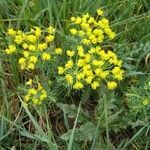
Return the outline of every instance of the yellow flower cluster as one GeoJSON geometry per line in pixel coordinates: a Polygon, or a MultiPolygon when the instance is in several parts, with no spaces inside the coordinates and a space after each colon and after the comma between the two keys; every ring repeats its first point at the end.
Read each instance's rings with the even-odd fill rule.
{"type": "Polygon", "coordinates": [[[91,86],[91,88],[95,90],[101,86],[102,82],[106,82],[108,90],[112,90],[116,88],[118,84],[118,81],[122,81],[124,72],[121,68],[122,64],[122,60],[119,60],[116,54],[113,52],[109,50],[104,50],[101,46],[101,44],[104,40],[107,35],[111,40],[115,37],[115,33],[111,30],[109,25],[109,21],[105,18],[100,19],[101,16],[103,16],[103,12],[100,8],[97,11],[98,16],[96,21],[92,16],[88,15],[90,14],[82,15],[82,17],[72,17],[71,20],[73,22],[74,28],[70,29],[70,33],[74,36],[79,37],[79,45],[78,45],[73,49],[66,50],[66,54],[68,57],[68,59],[65,64],[58,67],[58,73],[59,75],[63,75],[67,83],[74,89],[81,89],[85,87],[87,85],[91,86]]]}
{"type": "Polygon", "coordinates": [[[104,41],[106,36],[110,37],[108,38],[110,39],[114,39],[116,34],[112,31],[109,25],[109,20],[104,17],[100,17],[103,16],[103,12],[100,8],[99,10],[98,8],[97,13],[98,16],[96,18],[98,19],[96,19],[88,14],[88,13],[79,17],[71,17],[71,20],[72,22],[75,27],[70,29],[70,33],[73,35],[79,36],[81,38],[81,42],[85,45],[95,44],[99,44],[103,42],[104,41]]]}
{"type": "Polygon", "coordinates": [[[50,43],[54,40],[55,29],[54,28],[50,26],[45,30],[43,30],[39,27],[34,27],[28,32],[24,32],[20,30],[14,30],[13,28],[9,29],[8,30],[7,34],[9,37],[11,41],[11,44],[6,49],[6,53],[9,54],[13,54],[18,53],[20,57],[18,62],[20,66],[21,70],[26,70],[24,69],[30,70],[34,70],[37,62],[39,58],[40,58],[45,61],[49,60],[51,59],[51,55],[48,51],[47,53],[47,48],[48,48],[50,43]]]}
{"type": "Polygon", "coordinates": [[[69,85],[73,86],[74,89],[82,89],[85,85],[89,85],[94,89],[96,89],[101,86],[102,79],[103,80],[108,83],[107,84],[108,89],[112,90],[116,88],[117,86],[117,81],[121,81],[123,78],[124,71],[121,69],[122,61],[118,59],[116,54],[110,50],[106,51],[105,51],[98,46],[94,48],[94,47],[91,48],[87,50],[87,47],[85,50],[83,46],[78,46],[77,49],[73,50],[67,50],[66,53],[68,57],[68,59],[64,66],[59,66],[58,69],[58,74],[60,75],[64,75],[66,80],[69,85]]]}
{"type": "Polygon", "coordinates": [[[26,81],[26,85],[30,87],[29,88],[26,95],[24,97],[24,101],[27,103],[31,102],[35,105],[39,105],[47,98],[47,94],[46,91],[45,91],[40,83],[38,83],[36,88],[35,89],[34,84],[31,78],[27,83],[26,81]]]}

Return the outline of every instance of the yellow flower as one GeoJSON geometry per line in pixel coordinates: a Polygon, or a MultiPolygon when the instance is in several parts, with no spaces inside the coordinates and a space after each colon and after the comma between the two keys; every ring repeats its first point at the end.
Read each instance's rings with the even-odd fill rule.
{"type": "Polygon", "coordinates": [[[84,55],[84,51],[83,46],[79,46],[77,47],[78,53],[78,55],[81,57],[85,56],[84,55]]]}
{"type": "Polygon", "coordinates": [[[38,83],[38,87],[37,90],[39,90],[39,91],[43,89],[43,88],[40,83],[38,83]]]}
{"type": "Polygon", "coordinates": [[[84,74],[82,73],[78,73],[76,76],[77,80],[80,80],[84,78],[84,74]]]}
{"type": "Polygon", "coordinates": [[[35,68],[35,64],[33,63],[29,63],[27,67],[29,69],[34,70],[35,68]]]}
{"type": "Polygon", "coordinates": [[[15,35],[15,40],[14,40],[17,44],[21,44],[23,40],[21,35],[17,35],[16,37],[15,35]]]}
{"type": "Polygon", "coordinates": [[[90,44],[90,40],[84,38],[83,40],[82,38],[82,43],[86,45],[89,45],[90,44]]]}
{"type": "Polygon", "coordinates": [[[98,89],[96,88],[100,86],[100,85],[98,81],[94,81],[91,85],[92,89],[95,89],[93,90],[98,89]]]}
{"type": "Polygon", "coordinates": [[[16,52],[16,48],[15,45],[9,45],[7,50],[6,48],[6,53],[9,54],[14,54],[12,53],[16,52]]]}
{"type": "Polygon", "coordinates": [[[40,100],[37,98],[33,98],[32,101],[34,105],[39,105],[40,100]]]}
{"type": "Polygon", "coordinates": [[[26,58],[29,57],[29,52],[27,51],[23,51],[24,58],[25,56],[26,58]]]}
{"type": "Polygon", "coordinates": [[[71,30],[70,28],[70,32],[72,35],[76,35],[77,34],[77,30],[73,28],[71,30]]]}
{"type": "Polygon", "coordinates": [[[51,26],[50,25],[47,29],[47,30],[49,34],[53,34],[55,32],[55,28],[54,28],[51,26]]]}
{"type": "Polygon", "coordinates": [[[102,9],[97,9],[97,13],[99,16],[103,16],[103,12],[104,13],[102,9]]]}
{"type": "Polygon", "coordinates": [[[82,37],[83,35],[84,37],[85,33],[83,30],[79,30],[81,31],[78,31],[78,35],[82,37]]]}
{"type": "Polygon", "coordinates": [[[12,28],[8,29],[8,33],[7,31],[8,35],[14,36],[15,34],[16,36],[16,31],[12,28]]]}
{"type": "Polygon", "coordinates": [[[45,52],[45,53],[42,54],[42,59],[45,60],[50,60],[51,59],[51,55],[45,52]]]}
{"type": "Polygon", "coordinates": [[[85,63],[84,59],[79,59],[77,63],[77,66],[80,67],[84,66],[85,64],[85,63]]]}
{"type": "Polygon", "coordinates": [[[33,88],[32,88],[28,90],[29,94],[36,95],[37,94],[37,90],[36,90],[33,88]]]}
{"type": "Polygon", "coordinates": [[[46,37],[46,42],[52,42],[54,40],[54,36],[53,35],[49,35],[47,36],[46,37]]]}
{"type": "Polygon", "coordinates": [[[101,69],[96,69],[95,74],[96,72],[96,75],[103,79],[104,79],[108,76],[106,75],[109,75],[109,71],[104,71],[101,69]]]}
{"type": "Polygon", "coordinates": [[[75,24],[80,24],[82,21],[83,20],[79,17],[77,17],[75,21],[75,24]]]}
{"type": "Polygon", "coordinates": [[[29,48],[28,47],[28,44],[27,43],[23,43],[22,47],[25,49],[29,48]]]}
{"type": "Polygon", "coordinates": [[[37,48],[33,45],[29,45],[28,49],[32,51],[35,51],[36,49],[37,48]]]}
{"type": "Polygon", "coordinates": [[[22,64],[26,62],[26,59],[22,57],[22,58],[19,59],[19,64],[22,64]]]}
{"type": "Polygon", "coordinates": [[[144,106],[147,106],[149,104],[150,100],[146,99],[145,98],[142,102],[144,106]]]}
{"type": "Polygon", "coordinates": [[[76,19],[75,17],[71,17],[70,19],[73,23],[76,19]]]}
{"type": "Polygon", "coordinates": [[[21,70],[25,70],[26,68],[26,62],[25,62],[21,64],[20,63],[20,68],[21,70]]]}
{"type": "Polygon", "coordinates": [[[34,43],[36,42],[37,38],[35,35],[27,35],[26,38],[26,40],[31,42],[34,43]]]}
{"type": "Polygon", "coordinates": [[[68,74],[65,76],[66,81],[70,84],[72,85],[73,83],[73,79],[72,75],[68,74]]]}
{"type": "Polygon", "coordinates": [[[47,43],[42,43],[38,45],[38,49],[42,51],[46,49],[47,47],[47,43]]]}
{"type": "Polygon", "coordinates": [[[38,38],[39,37],[41,36],[41,32],[42,32],[40,28],[38,27],[34,27],[35,29],[35,34],[38,38]]]}
{"type": "Polygon", "coordinates": [[[61,55],[62,53],[62,49],[61,48],[57,48],[56,47],[55,52],[57,55],[61,55]]]}
{"type": "Polygon", "coordinates": [[[29,61],[30,62],[36,63],[37,61],[37,57],[35,56],[30,56],[29,61]]]}
{"type": "Polygon", "coordinates": [[[107,82],[107,87],[109,90],[113,90],[117,87],[117,83],[114,81],[111,81],[107,82]]]}
{"type": "Polygon", "coordinates": [[[94,17],[90,17],[88,21],[89,24],[90,22],[90,24],[94,22],[95,22],[95,21],[94,17]]]}
{"type": "Polygon", "coordinates": [[[84,87],[82,83],[80,82],[76,82],[73,87],[75,89],[82,89],[84,87]]]}
{"type": "Polygon", "coordinates": [[[27,85],[32,85],[33,80],[32,79],[28,79],[30,80],[25,83],[27,85]]]}
{"type": "Polygon", "coordinates": [[[93,80],[94,76],[89,76],[84,80],[89,84],[91,84],[92,80],[93,80]]]}
{"type": "Polygon", "coordinates": [[[118,74],[114,76],[115,78],[116,79],[120,81],[123,80],[123,77],[121,73],[118,74]]]}
{"type": "Polygon", "coordinates": [[[45,90],[44,89],[40,92],[42,93],[40,97],[40,100],[45,100],[43,99],[47,98],[47,94],[45,90]]]}
{"type": "Polygon", "coordinates": [[[96,52],[96,50],[93,46],[88,52],[90,54],[92,54],[96,52]]]}
{"type": "Polygon", "coordinates": [[[91,55],[87,53],[88,54],[85,54],[84,58],[86,63],[89,63],[91,59],[91,55]]]}
{"type": "Polygon", "coordinates": [[[63,74],[64,72],[64,68],[61,66],[59,66],[58,69],[58,74],[63,74]]]}
{"type": "Polygon", "coordinates": [[[74,51],[68,50],[66,52],[69,57],[73,57],[75,53],[74,51]]]}
{"type": "Polygon", "coordinates": [[[101,61],[94,59],[92,63],[95,67],[96,66],[100,67],[104,65],[104,61],[99,60],[101,61]]]}
{"type": "Polygon", "coordinates": [[[73,60],[69,60],[65,65],[65,68],[69,69],[67,68],[72,68],[73,66],[73,60]]]}
{"type": "Polygon", "coordinates": [[[25,103],[26,102],[28,102],[30,98],[30,94],[28,94],[24,96],[25,103]]]}

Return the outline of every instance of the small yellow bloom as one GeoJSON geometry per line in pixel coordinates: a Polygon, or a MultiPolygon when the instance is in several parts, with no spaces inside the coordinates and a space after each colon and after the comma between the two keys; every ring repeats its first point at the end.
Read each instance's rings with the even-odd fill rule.
{"type": "Polygon", "coordinates": [[[29,61],[30,62],[36,63],[37,61],[37,57],[35,56],[30,56],[29,61]]]}
{"type": "Polygon", "coordinates": [[[38,45],[38,49],[42,51],[46,49],[47,47],[47,43],[42,43],[38,45]]]}
{"type": "Polygon", "coordinates": [[[70,28],[70,32],[72,35],[76,35],[78,31],[76,29],[72,28],[71,30],[70,28]]]}
{"type": "Polygon", "coordinates": [[[32,79],[28,79],[30,80],[25,83],[27,85],[32,85],[33,80],[32,79]]]}
{"type": "Polygon", "coordinates": [[[32,51],[35,51],[36,49],[37,48],[33,45],[29,45],[28,49],[32,51]]]}
{"type": "Polygon", "coordinates": [[[94,76],[89,76],[84,80],[89,84],[91,84],[92,80],[93,80],[94,76]]]}
{"type": "Polygon", "coordinates": [[[9,45],[7,49],[6,50],[7,55],[8,54],[12,54],[16,52],[16,48],[15,45],[9,45]]]}
{"type": "Polygon", "coordinates": [[[28,47],[28,44],[27,43],[23,43],[22,47],[25,49],[29,48],[28,47]]]}
{"type": "Polygon", "coordinates": [[[21,35],[17,35],[16,37],[15,35],[15,40],[14,40],[17,44],[21,44],[23,40],[21,35]]]}
{"type": "Polygon", "coordinates": [[[43,89],[43,88],[39,82],[38,84],[38,89],[36,90],[40,90],[39,91],[43,89]]]}
{"type": "Polygon", "coordinates": [[[27,67],[29,69],[34,70],[35,68],[35,64],[33,63],[29,63],[27,67]]]}
{"type": "Polygon", "coordinates": [[[114,81],[111,81],[107,82],[107,87],[109,90],[113,90],[117,87],[117,83],[114,81]]]}
{"type": "Polygon", "coordinates": [[[26,40],[32,43],[35,43],[37,39],[38,38],[34,35],[27,35],[26,38],[26,40]]]}
{"type": "Polygon", "coordinates": [[[28,102],[30,98],[30,94],[28,94],[24,96],[25,103],[26,102],[28,102]]]}
{"type": "Polygon", "coordinates": [[[71,17],[70,19],[73,23],[76,19],[75,17],[71,17]]]}
{"type": "Polygon", "coordinates": [[[47,53],[43,53],[42,55],[42,59],[45,60],[50,60],[51,59],[51,55],[47,53]]]}
{"type": "Polygon", "coordinates": [[[56,47],[55,52],[57,55],[61,55],[62,53],[62,49],[61,48],[57,48],[56,47]]]}
{"type": "Polygon", "coordinates": [[[66,81],[70,84],[72,85],[73,83],[73,79],[72,75],[68,74],[65,76],[66,81]]]}
{"type": "Polygon", "coordinates": [[[144,106],[147,106],[149,104],[150,100],[146,99],[145,98],[142,102],[144,106]]]}
{"type": "Polygon", "coordinates": [[[80,67],[84,66],[85,64],[85,63],[84,59],[79,59],[77,63],[77,66],[80,67]]]}
{"type": "Polygon", "coordinates": [[[85,33],[83,30],[79,30],[81,31],[78,31],[78,35],[82,37],[86,34],[85,33]]]}
{"type": "Polygon", "coordinates": [[[95,89],[93,90],[98,89],[96,88],[100,86],[100,85],[98,81],[94,81],[91,85],[92,89],[95,89]]]}
{"type": "Polygon", "coordinates": [[[29,52],[27,51],[23,51],[24,58],[25,56],[26,58],[29,57],[29,52]]]}
{"type": "Polygon", "coordinates": [[[29,94],[36,95],[37,94],[37,90],[36,90],[33,88],[32,88],[28,90],[29,94]]]}
{"type": "Polygon", "coordinates": [[[66,52],[69,57],[73,57],[75,53],[74,51],[68,50],[66,52]]]}
{"type": "Polygon", "coordinates": [[[90,40],[84,38],[83,40],[82,38],[82,43],[86,45],[89,45],[90,44],[90,40]]]}
{"type": "Polygon", "coordinates": [[[82,73],[78,73],[76,76],[77,80],[80,80],[84,78],[84,74],[82,73]]]}
{"type": "Polygon", "coordinates": [[[68,68],[66,69],[71,68],[73,67],[73,60],[72,59],[70,60],[65,64],[65,68],[68,68]]]}
{"type": "Polygon", "coordinates": [[[40,100],[37,98],[33,98],[32,101],[34,105],[39,105],[40,100]]]}
{"type": "Polygon", "coordinates": [[[42,32],[40,28],[41,27],[35,27],[35,35],[38,37],[40,37],[42,32]]]}
{"type": "Polygon", "coordinates": [[[46,37],[46,42],[48,42],[48,43],[53,41],[54,40],[54,36],[53,35],[49,35],[47,36],[46,37]]]}
{"type": "Polygon", "coordinates": [[[84,87],[82,83],[80,82],[76,82],[73,87],[73,88],[78,90],[83,88],[84,87]]]}
{"type": "Polygon", "coordinates": [[[97,9],[97,13],[99,16],[103,16],[104,13],[102,9],[97,9]]]}
{"type": "Polygon", "coordinates": [[[53,34],[55,32],[55,28],[54,28],[51,26],[50,25],[47,29],[47,30],[49,34],[53,34]]]}
{"type": "Polygon", "coordinates": [[[60,75],[64,73],[64,68],[61,66],[59,66],[58,69],[58,74],[60,74],[60,75]]]}
{"type": "Polygon", "coordinates": [[[19,64],[22,64],[26,62],[26,59],[23,57],[19,59],[19,64]]]}
{"type": "Polygon", "coordinates": [[[16,31],[12,28],[8,29],[8,33],[7,31],[8,35],[12,36],[16,35],[16,31]]]}
{"type": "Polygon", "coordinates": [[[83,20],[79,17],[77,17],[75,21],[75,24],[80,24],[82,21],[83,20]]]}

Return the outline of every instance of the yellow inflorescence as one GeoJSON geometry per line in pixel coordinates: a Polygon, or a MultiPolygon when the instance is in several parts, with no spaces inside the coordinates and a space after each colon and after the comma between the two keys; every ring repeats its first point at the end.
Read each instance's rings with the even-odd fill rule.
{"type": "Polygon", "coordinates": [[[104,15],[103,10],[99,9],[97,11],[98,18],[96,19],[88,14],[82,15],[82,17],[71,17],[71,21],[73,24],[74,28],[71,28],[70,31],[71,35],[76,37],[76,38],[80,40],[78,45],[74,48],[70,50],[66,50],[66,54],[68,58],[68,59],[65,64],[58,67],[58,74],[64,76],[67,83],[75,89],[81,89],[88,85],[92,87],[91,88],[95,90],[101,86],[102,82],[106,82],[108,90],[112,90],[116,88],[119,80],[120,82],[123,78],[124,70],[121,69],[122,63],[122,61],[118,59],[117,55],[112,51],[110,50],[104,50],[101,45],[103,44],[101,44],[107,37],[111,40],[115,38],[115,33],[110,29],[109,22],[110,21],[105,18],[100,18],[104,15]]]}
{"type": "Polygon", "coordinates": [[[27,83],[26,81],[26,85],[29,86],[28,90],[25,96],[24,97],[24,101],[27,103],[31,102],[35,105],[39,105],[47,98],[47,94],[43,87],[40,83],[37,83],[37,87],[35,89],[33,82],[31,78],[27,83]]]}
{"type": "Polygon", "coordinates": [[[46,61],[51,59],[51,55],[48,51],[47,53],[47,49],[51,41],[52,42],[54,39],[55,29],[51,26],[47,28],[46,31],[41,29],[40,27],[34,27],[28,32],[24,32],[20,30],[14,30],[13,28],[9,29],[8,30],[7,34],[11,40],[11,44],[6,49],[6,53],[9,54],[13,54],[17,53],[20,56],[18,64],[19,64],[21,70],[26,70],[24,69],[30,70],[34,70],[37,62],[38,62],[38,59],[42,59],[42,60],[46,61]]]}

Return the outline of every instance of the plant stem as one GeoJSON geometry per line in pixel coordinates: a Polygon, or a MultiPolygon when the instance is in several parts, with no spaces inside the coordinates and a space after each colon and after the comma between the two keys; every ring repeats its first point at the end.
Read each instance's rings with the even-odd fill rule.
{"type": "Polygon", "coordinates": [[[7,112],[7,116],[8,118],[10,113],[9,112],[9,103],[7,97],[5,83],[3,77],[3,70],[2,66],[2,62],[0,59],[0,73],[2,76],[0,79],[1,86],[2,98],[6,107],[7,112]]]}
{"type": "Polygon", "coordinates": [[[105,117],[106,131],[107,145],[107,150],[109,150],[109,133],[108,122],[108,118],[107,105],[107,99],[106,92],[103,93],[104,105],[104,113],[105,117]]]}

